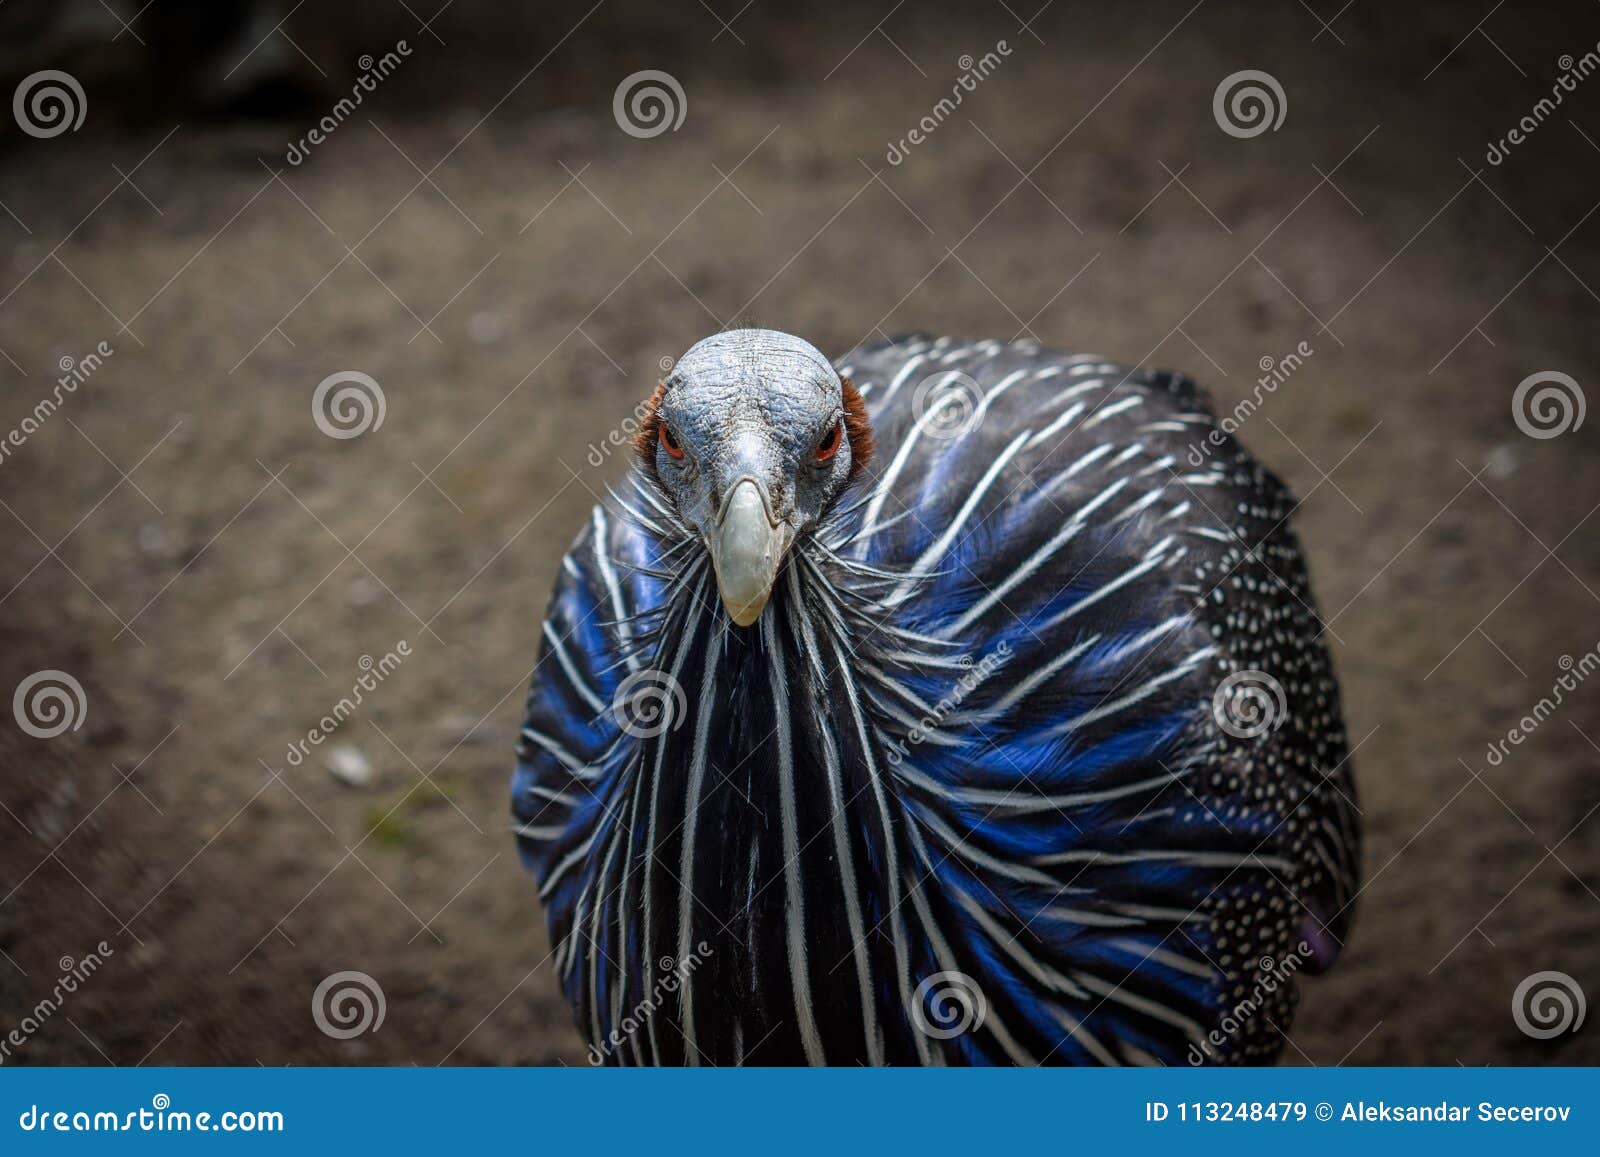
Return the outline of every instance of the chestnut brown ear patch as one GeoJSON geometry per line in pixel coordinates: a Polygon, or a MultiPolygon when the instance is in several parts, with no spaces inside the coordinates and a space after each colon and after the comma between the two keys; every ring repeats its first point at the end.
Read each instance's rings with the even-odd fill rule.
{"type": "Polygon", "coordinates": [[[632,448],[642,467],[651,475],[655,474],[655,456],[663,420],[660,412],[662,400],[667,388],[665,382],[660,382],[644,404],[640,425],[632,440],[632,448]]]}
{"type": "Polygon", "coordinates": [[[866,408],[865,402],[851,379],[841,376],[843,396],[845,431],[851,450],[850,480],[854,479],[871,460],[876,446],[866,408]]]}

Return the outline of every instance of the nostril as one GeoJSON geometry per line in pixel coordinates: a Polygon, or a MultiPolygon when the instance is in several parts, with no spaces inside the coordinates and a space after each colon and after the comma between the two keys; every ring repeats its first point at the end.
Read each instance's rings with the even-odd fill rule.
{"type": "Polygon", "coordinates": [[[752,493],[769,524],[775,527],[780,521],[774,512],[778,507],[766,485],[750,474],[744,474],[736,479],[714,498],[715,519],[719,525],[724,522],[731,507],[739,500],[742,493],[752,493]]]}

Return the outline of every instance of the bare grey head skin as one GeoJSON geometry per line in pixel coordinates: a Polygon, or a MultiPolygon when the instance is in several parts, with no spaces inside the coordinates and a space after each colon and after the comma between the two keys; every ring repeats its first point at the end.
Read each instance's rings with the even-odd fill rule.
{"type": "Polygon", "coordinates": [[[676,364],[655,398],[654,441],[640,446],[661,485],[708,548],[723,603],[734,623],[748,627],[761,615],[790,544],[816,523],[847,483],[863,444],[846,431],[847,397],[855,395],[820,351],[802,339],[772,329],[739,329],[713,335],[695,344],[676,364]]]}

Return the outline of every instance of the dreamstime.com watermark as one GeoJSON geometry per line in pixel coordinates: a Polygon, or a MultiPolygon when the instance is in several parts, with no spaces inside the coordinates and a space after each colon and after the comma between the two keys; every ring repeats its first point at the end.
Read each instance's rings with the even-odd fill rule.
{"type": "Polygon", "coordinates": [[[88,381],[115,352],[109,342],[101,341],[87,354],[75,359],[69,355],[62,356],[57,364],[61,372],[50,394],[40,399],[29,413],[0,442],[0,466],[52,417],[60,408],[65,400],[76,393],[77,389],[88,381]]]}
{"type": "Polygon", "coordinates": [[[910,755],[910,749],[923,743],[937,730],[948,715],[1008,661],[1012,654],[1009,642],[1001,640],[992,651],[976,661],[965,655],[961,660],[966,669],[949,693],[933,706],[928,714],[916,721],[916,726],[902,739],[889,740],[886,758],[890,765],[897,766],[910,755]]]}
{"type": "Polygon", "coordinates": [[[1250,396],[1240,400],[1199,443],[1191,444],[1187,457],[1191,466],[1200,467],[1214,450],[1225,444],[1227,436],[1235,433],[1262,405],[1266,397],[1272,395],[1315,354],[1309,342],[1302,340],[1288,353],[1276,359],[1269,355],[1263,355],[1258,364],[1262,372],[1250,396]]]}
{"type": "Polygon", "coordinates": [[[1186,1060],[1193,1066],[1199,1066],[1216,1057],[1216,1051],[1233,1039],[1267,1002],[1267,998],[1274,994],[1297,973],[1311,953],[1309,944],[1302,941],[1280,961],[1268,956],[1262,957],[1259,962],[1260,973],[1247,995],[1226,1011],[1216,1025],[1201,1040],[1191,1044],[1186,1060]]]}
{"type": "Polygon", "coordinates": [[[1013,51],[1004,39],[996,42],[995,47],[976,60],[971,54],[964,54],[956,61],[961,72],[951,89],[951,95],[936,102],[929,114],[923,116],[904,138],[889,143],[885,159],[892,166],[897,166],[905,160],[912,148],[925,142],[955,111],[962,103],[966,95],[975,91],[981,82],[987,79],[1013,51]]]}
{"type": "Polygon", "coordinates": [[[589,1060],[591,1065],[598,1066],[627,1040],[631,1040],[659,1009],[667,996],[678,991],[685,979],[702,965],[714,952],[709,944],[702,940],[679,962],[666,955],[658,961],[659,974],[646,997],[635,1005],[599,1046],[590,1045],[589,1060]]]}
{"type": "Polygon", "coordinates": [[[286,759],[289,765],[298,767],[309,754],[310,748],[319,746],[330,738],[357,710],[365,702],[365,695],[375,691],[412,653],[408,640],[403,639],[376,661],[369,655],[363,655],[358,663],[362,673],[353,684],[349,695],[341,698],[306,734],[305,738],[292,741],[286,749],[286,759]]]}
{"type": "Polygon", "coordinates": [[[68,998],[114,955],[114,949],[103,939],[88,953],[79,960],[64,955],[58,962],[60,975],[50,993],[34,1005],[0,1041],[0,1065],[12,1057],[14,1050],[21,1049],[66,1003],[68,998]]]}
{"type": "Polygon", "coordinates": [[[101,1110],[54,1110],[33,1104],[19,1115],[18,1126],[23,1132],[58,1133],[116,1132],[120,1133],[259,1132],[283,1133],[286,1129],[282,1111],[226,1110],[222,1112],[171,1110],[171,1096],[159,1092],[151,1099],[151,1107],[121,1112],[101,1110]]]}
{"type": "Polygon", "coordinates": [[[1575,91],[1579,83],[1600,69],[1600,42],[1595,47],[1576,60],[1569,53],[1560,57],[1558,63],[1561,73],[1551,87],[1551,95],[1540,99],[1505,136],[1488,144],[1485,159],[1491,166],[1497,166],[1503,162],[1514,147],[1526,141],[1563,101],[1565,96],[1575,91]]]}
{"type": "Polygon", "coordinates": [[[1564,673],[1555,680],[1548,695],[1542,697],[1507,732],[1504,738],[1489,743],[1486,753],[1486,760],[1489,765],[1499,767],[1505,760],[1511,747],[1519,746],[1524,742],[1564,704],[1567,695],[1571,693],[1600,667],[1600,643],[1574,661],[1571,655],[1562,655],[1557,664],[1564,673]]]}
{"type": "Polygon", "coordinates": [[[388,78],[413,51],[405,39],[397,41],[394,48],[375,60],[370,54],[362,56],[358,61],[361,72],[352,86],[350,96],[341,98],[325,116],[302,138],[289,144],[285,158],[289,165],[298,166],[308,157],[312,148],[325,142],[364,100],[364,96],[375,91],[379,82],[388,78]]]}

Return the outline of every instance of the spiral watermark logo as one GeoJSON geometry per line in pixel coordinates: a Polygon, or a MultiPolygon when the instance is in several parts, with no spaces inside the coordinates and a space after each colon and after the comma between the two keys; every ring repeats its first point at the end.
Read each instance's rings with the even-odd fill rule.
{"type": "Polygon", "coordinates": [[[1263,71],[1248,69],[1230,74],[1216,88],[1213,99],[1213,113],[1217,124],[1228,135],[1241,139],[1249,139],[1279,128],[1286,117],[1287,101],[1283,88],[1276,78],[1263,71]]]}
{"type": "Polygon", "coordinates": [[[1527,436],[1541,440],[1550,439],[1580,428],[1586,415],[1586,398],[1577,381],[1565,373],[1546,370],[1529,375],[1517,386],[1512,399],[1513,419],[1519,430],[1527,436]]]}
{"type": "Polygon", "coordinates": [[[39,139],[49,139],[80,128],[86,116],[87,102],[83,87],[70,74],[57,70],[42,70],[22,79],[14,93],[13,108],[15,119],[24,133],[39,139]]]}
{"type": "Polygon", "coordinates": [[[987,1013],[986,999],[976,981],[964,973],[953,971],[942,971],[926,977],[918,986],[913,996],[912,1019],[918,1030],[934,1039],[947,1040],[981,1028],[987,1013]]]}
{"type": "Polygon", "coordinates": [[[1232,673],[1221,682],[1213,696],[1212,711],[1217,725],[1228,735],[1241,739],[1253,739],[1279,728],[1287,714],[1286,694],[1280,683],[1264,671],[1246,670],[1232,673]]]}
{"type": "Polygon", "coordinates": [[[386,1001],[382,988],[372,976],[360,971],[340,971],[327,976],[315,989],[312,1000],[312,1017],[317,1026],[326,1036],[341,1040],[350,1039],[370,1031],[375,1032],[381,1028],[386,1015],[386,1001]]]}
{"type": "Polygon", "coordinates": [[[84,689],[72,675],[60,670],[46,669],[28,676],[16,688],[13,699],[13,712],[19,727],[33,738],[48,739],[80,729],[86,717],[87,705],[84,689]]]}
{"type": "Polygon", "coordinates": [[[637,738],[652,738],[680,727],[687,712],[686,694],[679,682],[668,673],[655,668],[647,668],[634,673],[622,682],[612,700],[612,716],[624,732],[637,738]]]}
{"type": "Polygon", "coordinates": [[[943,439],[957,439],[978,426],[982,421],[984,392],[975,379],[960,371],[941,371],[923,378],[916,387],[913,396],[913,412],[920,427],[930,436],[943,439]]]}
{"type": "Polygon", "coordinates": [[[1578,1031],[1584,1022],[1586,1011],[1585,994],[1576,979],[1566,973],[1551,970],[1534,973],[1519,983],[1512,996],[1512,1015],[1517,1026],[1526,1036],[1543,1040],[1578,1031]]]}
{"type": "Polygon", "coordinates": [[[328,375],[316,388],[313,394],[311,410],[314,421],[321,432],[332,438],[343,440],[355,438],[369,431],[381,428],[386,414],[386,400],[382,387],[370,376],[359,371],[347,370],[328,375]]]}
{"type": "Polygon", "coordinates": [[[614,117],[619,127],[631,136],[642,139],[654,138],[668,131],[677,131],[685,119],[687,108],[686,95],[680,83],[669,73],[654,69],[635,72],[624,79],[615,90],[613,102],[614,117]]]}

